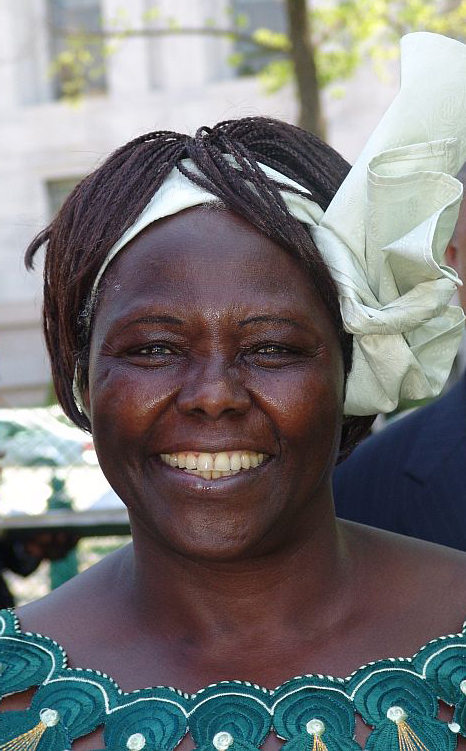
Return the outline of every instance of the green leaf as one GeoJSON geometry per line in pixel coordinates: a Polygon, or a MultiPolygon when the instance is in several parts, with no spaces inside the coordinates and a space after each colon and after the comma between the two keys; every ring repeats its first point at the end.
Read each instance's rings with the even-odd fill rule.
{"type": "Polygon", "coordinates": [[[233,67],[238,67],[243,64],[244,60],[245,62],[245,57],[246,57],[244,53],[235,52],[230,54],[227,59],[228,64],[232,66],[233,67]]]}
{"type": "Polygon", "coordinates": [[[288,51],[290,48],[290,42],[286,34],[273,31],[269,29],[260,27],[253,32],[252,37],[257,44],[270,48],[271,47],[278,50],[288,51]]]}
{"type": "Polygon", "coordinates": [[[332,98],[338,100],[338,99],[342,99],[346,94],[346,89],[344,86],[340,85],[334,85],[336,86],[332,86],[329,90],[329,93],[332,98]]]}
{"type": "Polygon", "coordinates": [[[83,49],[79,50],[76,56],[76,60],[84,65],[87,65],[91,63],[93,59],[93,56],[89,49],[83,49]]]}
{"type": "Polygon", "coordinates": [[[152,6],[154,7],[149,8],[144,11],[142,15],[142,19],[143,23],[150,23],[156,20],[160,17],[161,11],[157,6],[152,6]]]}
{"type": "Polygon", "coordinates": [[[173,17],[168,17],[167,19],[166,17],[166,22],[169,29],[174,30],[178,30],[176,29],[180,28],[180,24],[177,18],[173,17]]]}
{"type": "Polygon", "coordinates": [[[237,14],[234,19],[235,24],[238,29],[244,29],[248,27],[250,22],[247,14],[241,13],[243,14],[237,14]]]}
{"type": "Polygon", "coordinates": [[[279,91],[285,85],[291,81],[293,76],[293,66],[291,60],[286,60],[272,61],[261,70],[258,75],[260,81],[266,92],[270,94],[279,91]]]}

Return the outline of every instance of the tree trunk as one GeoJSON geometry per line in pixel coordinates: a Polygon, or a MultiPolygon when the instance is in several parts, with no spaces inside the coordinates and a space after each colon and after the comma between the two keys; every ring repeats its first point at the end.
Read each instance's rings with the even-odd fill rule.
{"type": "Polygon", "coordinates": [[[286,8],[288,20],[288,28],[291,47],[290,54],[294,67],[297,93],[299,104],[299,126],[324,138],[325,136],[325,126],[321,108],[320,93],[318,83],[314,52],[311,36],[310,22],[306,0],[286,0],[286,8]]]}

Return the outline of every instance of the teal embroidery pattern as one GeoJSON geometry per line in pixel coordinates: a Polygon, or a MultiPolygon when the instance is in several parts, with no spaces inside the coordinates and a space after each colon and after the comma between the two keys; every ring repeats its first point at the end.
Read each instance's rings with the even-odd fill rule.
{"type": "Polygon", "coordinates": [[[461,634],[442,637],[427,644],[414,657],[383,660],[363,666],[346,679],[317,675],[298,676],[272,690],[247,682],[227,681],[210,686],[192,695],[173,688],[157,687],[126,693],[108,676],[97,671],[68,668],[66,653],[57,643],[47,637],[22,631],[13,610],[0,611],[0,698],[38,686],[28,710],[0,713],[0,751],[70,751],[74,740],[102,727],[106,751],[173,751],[186,734],[190,733],[199,751],[257,751],[272,730],[284,741],[283,751],[358,751],[360,746],[354,739],[356,713],[373,729],[364,747],[369,751],[455,751],[459,734],[466,736],[466,623],[461,634]],[[448,724],[437,719],[439,699],[454,707],[454,718],[448,724]]]}

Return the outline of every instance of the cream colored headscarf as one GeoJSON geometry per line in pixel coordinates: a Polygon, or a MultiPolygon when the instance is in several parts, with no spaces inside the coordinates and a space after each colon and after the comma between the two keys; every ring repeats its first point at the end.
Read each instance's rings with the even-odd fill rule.
{"type": "MultiPolygon", "coordinates": [[[[345,415],[367,415],[394,410],[401,400],[417,400],[437,395],[447,380],[465,323],[461,308],[448,305],[459,279],[454,270],[443,264],[444,251],[455,226],[462,195],[462,184],[454,177],[466,159],[466,46],[448,38],[428,33],[412,33],[401,40],[401,89],[326,211],[309,199],[281,190],[290,214],[307,225],[338,286],[344,328],[354,336],[354,365],[347,384],[345,415]]],[[[190,207],[218,200],[215,196],[195,185],[175,168],[135,222],[112,248],[96,277],[88,308],[91,317],[98,285],[109,263],[126,244],[152,222],[190,207]]],[[[260,165],[266,174],[277,182],[297,186],[293,181],[264,165],[260,165]]],[[[75,397],[82,408],[82,403],[75,379],[75,397]]],[[[192,161],[185,162],[194,171],[192,161]]]]}

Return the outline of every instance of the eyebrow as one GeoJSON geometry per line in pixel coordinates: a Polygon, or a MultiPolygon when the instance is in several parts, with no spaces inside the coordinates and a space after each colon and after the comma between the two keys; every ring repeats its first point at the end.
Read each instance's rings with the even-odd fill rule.
{"type": "MultiPolygon", "coordinates": [[[[128,322],[128,323],[121,327],[120,331],[124,331],[132,326],[139,324],[163,324],[179,326],[184,325],[184,321],[176,317],[168,315],[148,315],[141,316],[128,322]]],[[[238,322],[238,326],[242,327],[256,323],[278,323],[291,325],[299,329],[306,330],[305,326],[295,319],[283,316],[260,315],[258,316],[252,316],[238,322]]]]}
{"type": "Polygon", "coordinates": [[[244,326],[255,323],[283,323],[288,324],[300,329],[305,329],[306,327],[298,321],[294,319],[281,316],[262,315],[258,316],[253,316],[245,319],[239,322],[239,326],[243,327],[244,326]]]}
{"type": "Polygon", "coordinates": [[[171,325],[177,325],[175,326],[183,325],[184,322],[180,319],[173,316],[167,315],[148,315],[144,316],[141,316],[128,322],[128,323],[121,327],[121,332],[135,325],[140,324],[148,324],[161,323],[171,325]]]}

